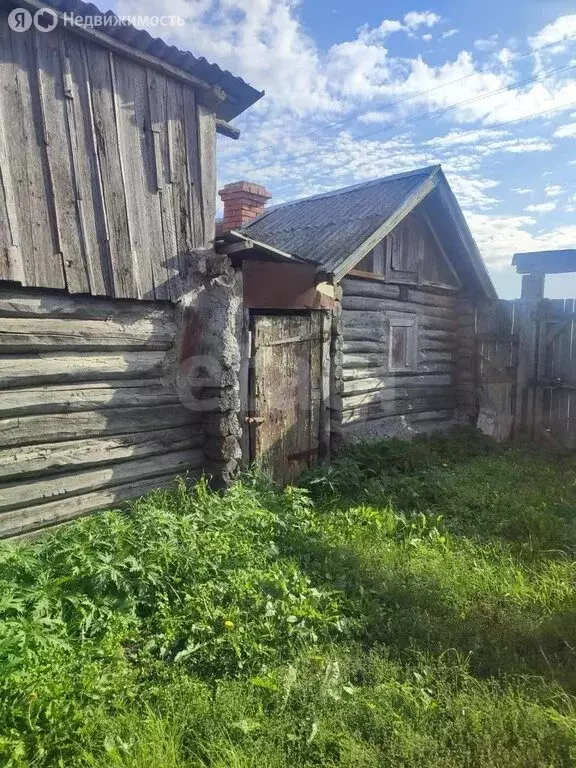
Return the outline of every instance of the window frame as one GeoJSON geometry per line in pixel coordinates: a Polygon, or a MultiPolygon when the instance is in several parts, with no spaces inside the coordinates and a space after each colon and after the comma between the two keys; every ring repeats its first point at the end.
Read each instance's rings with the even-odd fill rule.
{"type": "Polygon", "coordinates": [[[388,315],[388,369],[390,373],[416,373],[418,366],[418,319],[415,314],[401,313],[388,315]],[[398,327],[407,328],[406,359],[406,365],[404,366],[395,364],[393,360],[393,329],[398,327]]]}

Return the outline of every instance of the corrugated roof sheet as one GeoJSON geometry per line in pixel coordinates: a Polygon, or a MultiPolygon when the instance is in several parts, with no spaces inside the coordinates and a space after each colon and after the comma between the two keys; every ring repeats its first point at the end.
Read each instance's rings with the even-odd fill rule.
{"type": "Polygon", "coordinates": [[[352,253],[389,218],[416,189],[437,170],[438,165],[368,182],[283,204],[270,209],[241,229],[245,234],[281,250],[312,262],[329,272],[333,271],[344,259],[352,253]]]}
{"type": "MultiPolygon", "coordinates": [[[[156,57],[204,81],[210,85],[219,86],[229,97],[218,107],[218,117],[227,120],[231,120],[265,95],[248,84],[242,79],[233,75],[228,70],[222,70],[217,64],[211,64],[203,57],[197,58],[191,53],[169,45],[160,38],[154,38],[147,31],[139,30],[128,24],[119,24],[114,26],[96,27],[97,30],[138,50],[156,57]]],[[[71,13],[85,17],[96,16],[117,17],[112,11],[104,12],[91,3],[83,2],[83,0],[49,0],[45,7],[52,7],[64,13],[71,13]]]]}

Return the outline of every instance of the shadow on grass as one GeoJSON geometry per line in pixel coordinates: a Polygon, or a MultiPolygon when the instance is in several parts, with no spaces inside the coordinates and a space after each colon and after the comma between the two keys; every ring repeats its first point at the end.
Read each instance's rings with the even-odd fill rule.
{"type": "Polygon", "coordinates": [[[300,536],[292,543],[302,568],[319,584],[328,589],[340,589],[345,596],[345,611],[354,625],[354,639],[368,649],[385,646],[391,657],[403,662],[416,652],[440,654],[451,648],[468,659],[472,673],[480,678],[520,675],[537,676],[558,683],[568,692],[576,693],[576,595],[553,600],[554,611],[547,605],[545,594],[535,599],[528,594],[518,595],[507,593],[505,586],[498,590],[482,583],[481,565],[474,563],[474,559],[457,561],[456,568],[431,553],[430,565],[427,569],[426,552],[415,555],[409,545],[387,552],[372,541],[360,540],[348,545],[334,546],[300,536]]]}

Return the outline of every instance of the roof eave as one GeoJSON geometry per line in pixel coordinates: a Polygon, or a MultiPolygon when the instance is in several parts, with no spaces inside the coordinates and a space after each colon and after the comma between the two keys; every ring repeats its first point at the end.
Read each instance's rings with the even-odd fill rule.
{"type": "MultiPolygon", "coordinates": [[[[220,239],[224,240],[229,243],[239,244],[245,247],[246,257],[250,257],[247,251],[254,250],[259,251],[273,257],[278,260],[291,262],[292,263],[311,264],[316,267],[316,265],[304,258],[290,254],[261,241],[259,241],[248,235],[240,231],[232,229],[225,232],[220,235],[220,239]]],[[[235,252],[238,255],[243,252],[241,248],[235,252]]],[[[220,248],[220,252],[225,252],[225,248],[220,248]]]]}
{"type": "Polygon", "coordinates": [[[485,298],[489,300],[498,300],[498,295],[489,273],[458,202],[443,172],[440,172],[442,200],[461,240],[485,298]]]}

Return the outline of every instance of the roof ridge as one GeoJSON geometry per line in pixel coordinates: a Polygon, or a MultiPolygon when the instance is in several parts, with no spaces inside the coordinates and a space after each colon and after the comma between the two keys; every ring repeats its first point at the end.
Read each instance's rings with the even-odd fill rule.
{"type": "Polygon", "coordinates": [[[284,202],[272,207],[268,208],[266,212],[308,201],[317,200],[350,192],[356,189],[364,188],[384,182],[389,182],[398,180],[412,176],[425,175],[429,175],[441,168],[441,164],[438,164],[377,178],[321,193],[284,202]]]}
{"type": "Polygon", "coordinates": [[[263,213],[247,222],[240,230],[243,231],[248,229],[254,224],[262,221],[269,215],[282,209],[309,201],[313,201],[327,198],[350,192],[356,189],[365,188],[376,185],[383,182],[389,182],[398,180],[412,176],[420,176],[431,175],[441,169],[441,165],[437,164],[378,178],[369,180],[345,187],[306,197],[299,198],[274,205],[266,208],[263,213]]]}

